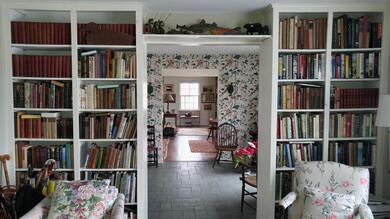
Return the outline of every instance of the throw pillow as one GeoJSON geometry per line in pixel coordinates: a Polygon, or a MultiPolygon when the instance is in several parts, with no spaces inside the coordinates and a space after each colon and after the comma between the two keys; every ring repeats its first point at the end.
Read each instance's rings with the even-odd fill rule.
{"type": "Polygon", "coordinates": [[[323,192],[313,188],[305,188],[305,197],[303,210],[303,214],[302,218],[305,219],[321,218],[328,219],[352,219],[355,211],[355,196],[347,194],[342,194],[331,192],[323,192]]]}
{"type": "Polygon", "coordinates": [[[84,218],[99,219],[103,218],[106,213],[111,209],[118,193],[117,188],[109,186],[110,180],[92,180],[90,181],[56,181],[56,188],[52,198],[51,206],[48,218],[51,219],[70,219],[75,218],[80,219],[84,218]]]}

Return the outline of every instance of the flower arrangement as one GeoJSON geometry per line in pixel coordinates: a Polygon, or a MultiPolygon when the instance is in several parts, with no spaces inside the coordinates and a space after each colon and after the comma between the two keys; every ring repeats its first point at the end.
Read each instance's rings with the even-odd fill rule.
{"type": "Polygon", "coordinates": [[[252,142],[248,142],[247,146],[244,148],[240,148],[235,151],[233,161],[236,168],[240,163],[250,164],[256,159],[257,153],[257,147],[258,145],[256,140],[252,142]]]}

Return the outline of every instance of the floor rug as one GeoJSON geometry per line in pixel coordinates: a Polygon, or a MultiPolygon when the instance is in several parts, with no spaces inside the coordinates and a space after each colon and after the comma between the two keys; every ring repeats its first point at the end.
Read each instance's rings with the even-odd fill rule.
{"type": "Polygon", "coordinates": [[[188,141],[191,151],[191,152],[196,153],[216,153],[217,151],[215,148],[214,144],[209,141],[203,140],[190,140],[188,141]]]}
{"type": "Polygon", "coordinates": [[[169,138],[163,138],[163,159],[164,161],[167,157],[168,153],[168,147],[170,140],[169,138]]]}
{"type": "Polygon", "coordinates": [[[208,133],[209,131],[207,127],[195,127],[193,128],[178,128],[178,132],[177,135],[184,136],[208,136],[208,133]]]}

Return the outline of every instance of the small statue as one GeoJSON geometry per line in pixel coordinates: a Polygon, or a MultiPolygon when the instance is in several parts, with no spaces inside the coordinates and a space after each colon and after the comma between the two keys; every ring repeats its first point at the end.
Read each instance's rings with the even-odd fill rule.
{"type": "Polygon", "coordinates": [[[213,29],[209,30],[210,34],[215,35],[238,35],[242,34],[241,32],[241,28],[239,27],[237,27],[233,29],[229,28],[218,27],[213,29]]]}
{"type": "Polygon", "coordinates": [[[86,31],[87,32],[86,39],[86,44],[89,45],[130,45],[134,43],[135,38],[132,36],[126,33],[118,32],[106,31],[98,30],[98,26],[95,22],[90,22],[82,28],[81,29],[82,31],[86,31]]]}
{"type": "Polygon", "coordinates": [[[189,30],[192,32],[196,34],[199,34],[207,32],[211,29],[213,28],[217,28],[218,27],[216,23],[214,22],[211,24],[205,23],[207,22],[203,19],[202,19],[199,24],[194,24],[190,26],[189,25],[189,30]]]}
{"type": "Polygon", "coordinates": [[[185,25],[176,25],[176,29],[172,29],[167,32],[167,34],[190,34],[190,32],[187,26],[185,25]]]}
{"type": "Polygon", "coordinates": [[[262,32],[262,27],[261,23],[247,23],[249,24],[245,24],[244,27],[245,28],[248,30],[246,31],[248,35],[253,35],[254,33],[258,33],[260,35],[262,32]]]}
{"type": "Polygon", "coordinates": [[[150,18],[146,24],[144,26],[144,33],[149,34],[147,33],[152,33],[153,25],[154,22],[152,21],[154,21],[153,18],[150,18]]]}

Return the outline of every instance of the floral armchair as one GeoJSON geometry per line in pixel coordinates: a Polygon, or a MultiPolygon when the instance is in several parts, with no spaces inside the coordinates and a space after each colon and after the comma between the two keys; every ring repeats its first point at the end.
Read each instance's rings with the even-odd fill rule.
{"type": "Polygon", "coordinates": [[[289,210],[289,218],[295,219],[302,218],[305,198],[305,194],[304,192],[305,188],[309,187],[317,189],[323,192],[332,192],[344,194],[349,194],[355,196],[355,201],[354,218],[372,219],[374,218],[370,209],[367,204],[369,195],[369,173],[368,169],[351,167],[349,166],[334,162],[315,161],[313,162],[296,162],[296,170],[295,168],[296,182],[295,191],[288,193],[279,203],[280,207],[284,210],[291,206],[289,210]]]}

